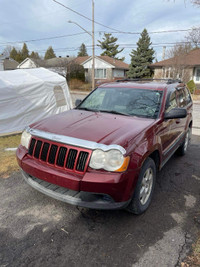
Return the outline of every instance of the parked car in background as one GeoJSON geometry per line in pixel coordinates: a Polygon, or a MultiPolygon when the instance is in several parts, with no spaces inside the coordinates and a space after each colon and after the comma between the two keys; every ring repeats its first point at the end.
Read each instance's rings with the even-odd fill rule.
{"type": "Polygon", "coordinates": [[[175,152],[181,155],[186,153],[190,138],[192,127],[192,101],[189,91],[183,83],[171,80],[141,80],[135,81],[123,80],[117,82],[102,84],[92,92],[74,109],[51,117],[30,125],[22,134],[21,143],[17,151],[18,163],[22,170],[22,174],[27,183],[36,189],[47,195],[74,205],[98,209],[119,209],[124,208],[136,214],[141,214],[148,208],[152,199],[156,178],[156,172],[161,169],[175,152]]]}

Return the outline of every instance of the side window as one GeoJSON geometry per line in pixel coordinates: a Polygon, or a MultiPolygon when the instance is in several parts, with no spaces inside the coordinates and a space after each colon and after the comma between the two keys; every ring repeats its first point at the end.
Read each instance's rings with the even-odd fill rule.
{"type": "Polygon", "coordinates": [[[184,89],[185,88],[181,89],[178,91],[178,97],[179,107],[185,107],[187,104],[186,97],[184,89]]]}
{"type": "Polygon", "coordinates": [[[188,104],[192,102],[191,96],[189,91],[187,87],[185,87],[184,90],[186,98],[186,103],[188,104]]]}
{"type": "Polygon", "coordinates": [[[170,96],[169,101],[166,107],[166,112],[168,112],[173,108],[179,107],[178,106],[176,96],[176,91],[172,92],[170,96]]]}

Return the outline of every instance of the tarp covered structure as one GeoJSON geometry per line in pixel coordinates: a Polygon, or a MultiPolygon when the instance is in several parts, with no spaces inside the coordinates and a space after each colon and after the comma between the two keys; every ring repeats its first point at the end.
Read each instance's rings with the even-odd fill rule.
{"type": "Polygon", "coordinates": [[[0,134],[3,134],[21,131],[28,125],[34,122],[47,117],[53,114],[57,114],[63,112],[72,108],[72,102],[67,83],[65,78],[44,68],[37,68],[33,69],[21,69],[9,71],[0,71],[0,134]]]}

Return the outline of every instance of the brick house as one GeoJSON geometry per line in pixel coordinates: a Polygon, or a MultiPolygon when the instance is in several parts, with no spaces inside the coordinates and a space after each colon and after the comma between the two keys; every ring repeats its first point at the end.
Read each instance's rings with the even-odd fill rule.
{"type": "Polygon", "coordinates": [[[151,64],[150,67],[154,72],[154,78],[179,78],[186,82],[192,79],[193,79],[198,89],[200,89],[200,48],[196,48],[187,53],[183,55],[172,58],[167,59],[162,61],[151,64]]]}

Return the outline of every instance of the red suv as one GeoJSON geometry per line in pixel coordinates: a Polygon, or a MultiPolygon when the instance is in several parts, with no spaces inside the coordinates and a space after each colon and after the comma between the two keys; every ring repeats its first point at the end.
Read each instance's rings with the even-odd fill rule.
{"type": "Polygon", "coordinates": [[[157,169],[159,171],[176,151],[181,155],[185,154],[189,143],[192,126],[192,100],[188,90],[184,84],[174,80],[129,81],[125,80],[101,85],[92,92],[74,109],[48,118],[32,124],[22,133],[21,144],[17,151],[17,159],[22,170],[22,174],[27,183],[44,194],[71,204],[96,209],[114,209],[125,208],[129,211],[138,214],[144,212],[148,207],[151,201],[155,185],[157,169]]]}

